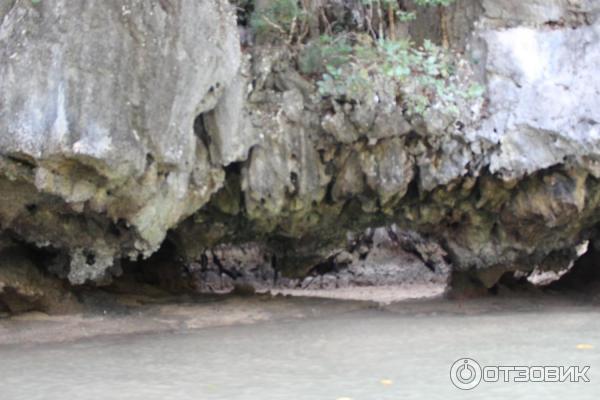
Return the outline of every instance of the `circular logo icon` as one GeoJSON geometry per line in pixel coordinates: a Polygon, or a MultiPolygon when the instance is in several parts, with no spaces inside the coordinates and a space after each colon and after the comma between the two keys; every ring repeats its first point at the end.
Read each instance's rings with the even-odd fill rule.
{"type": "Polygon", "coordinates": [[[468,358],[461,358],[452,365],[450,372],[450,378],[453,384],[458,388],[462,390],[470,390],[476,387],[480,383],[482,376],[482,371],[480,365],[475,360],[468,358]]]}

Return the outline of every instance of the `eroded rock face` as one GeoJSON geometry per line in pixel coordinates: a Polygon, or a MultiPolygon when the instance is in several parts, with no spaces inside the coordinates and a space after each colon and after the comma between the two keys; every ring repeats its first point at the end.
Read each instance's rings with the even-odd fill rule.
{"type": "Polygon", "coordinates": [[[501,172],[504,176],[516,178],[554,165],[568,163],[584,166],[597,177],[599,173],[598,156],[600,148],[600,82],[594,78],[598,75],[600,59],[600,23],[573,29],[538,29],[527,27],[520,27],[499,31],[485,31],[483,36],[487,45],[488,56],[486,65],[490,97],[490,117],[485,123],[483,133],[492,140],[500,143],[500,149],[492,155],[490,166],[492,172],[501,172]]]}
{"type": "Polygon", "coordinates": [[[66,290],[65,286],[57,277],[42,273],[32,260],[31,255],[12,243],[3,245],[0,242],[0,310],[16,313],[32,310],[41,310],[51,313],[62,313],[77,310],[77,304],[73,295],[66,290]]]}
{"type": "MultiPolygon", "coordinates": [[[[416,232],[405,241],[415,247],[425,240],[438,243],[456,271],[474,272],[489,287],[506,271],[560,269],[576,258],[575,246],[595,235],[594,227],[600,220],[600,80],[600,7],[593,0],[459,0],[442,16],[449,30],[433,38],[463,51],[455,82],[460,88],[475,80],[486,85],[485,99],[457,102],[458,120],[436,103],[420,118],[408,116],[397,103],[397,94],[383,81],[373,81],[378,94],[355,104],[333,101],[318,95],[314,77],[300,72],[294,56],[286,45],[256,44],[246,37],[243,55],[232,11],[225,1],[90,2],[78,4],[62,1],[37,3],[16,2],[0,7],[0,228],[29,242],[69,254],[71,266],[65,274],[71,282],[102,281],[118,267],[114,259],[149,255],[159,247],[169,229],[179,257],[201,275],[224,269],[213,262],[216,253],[253,255],[245,261],[258,272],[300,279],[338,250],[344,249],[347,232],[396,223],[401,232],[416,232]]],[[[404,29],[419,39],[425,32],[413,25],[404,29]]],[[[333,8],[343,14],[345,6],[337,1],[333,8]]],[[[401,89],[405,94],[414,89],[410,84],[401,89]]]]}
{"type": "Polygon", "coordinates": [[[70,279],[74,284],[99,279],[115,258],[150,254],[158,248],[168,229],[203,205],[222,184],[224,174],[220,168],[211,164],[207,148],[194,134],[193,122],[197,115],[215,108],[237,75],[240,61],[239,41],[233,13],[226,1],[74,2],[8,2],[11,6],[2,8],[0,32],[0,111],[1,192],[0,224],[30,242],[65,249],[72,255],[70,279]]]}
{"type": "Polygon", "coordinates": [[[294,289],[337,289],[361,286],[388,286],[437,285],[443,289],[447,286],[450,276],[450,268],[444,258],[446,254],[441,247],[434,242],[425,239],[413,232],[399,231],[396,226],[385,228],[369,229],[355,237],[350,235],[342,249],[332,252],[326,260],[312,269],[305,277],[289,278],[281,275],[277,265],[277,255],[261,243],[251,242],[240,245],[220,245],[204,253],[199,263],[192,263],[189,268],[196,290],[202,293],[215,293],[232,291],[239,287],[251,287],[259,291],[294,289]]]}
{"type": "MultiPolygon", "coordinates": [[[[258,46],[250,50],[250,71],[257,78],[248,92],[246,106],[255,129],[261,132],[248,160],[241,164],[241,178],[239,208],[230,206],[231,197],[216,196],[213,205],[218,209],[240,209],[224,218],[207,208],[199,212],[196,223],[185,223],[179,227],[179,237],[201,235],[207,242],[241,240],[255,232],[272,237],[291,249],[279,249],[280,262],[303,272],[327,257],[328,250],[341,245],[345,232],[363,226],[394,222],[435,239],[446,249],[456,271],[476,271],[485,286],[492,286],[506,271],[542,269],[560,270],[577,257],[574,248],[588,238],[599,219],[597,160],[598,152],[598,69],[598,6],[592,2],[578,1],[462,1],[455,3],[448,18],[464,28],[450,27],[452,44],[463,49],[471,65],[458,72],[486,83],[486,103],[461,104],[461,116],[456,122],[435,106],[420,120],[403,116],[384,86],[373,104],[368,98],[361,105],[331,104],[315,94],[309,79],[300,75],[288,61],[289,55],[281,47],[258,46]],[[198,232],[219,226],[212,236],[198,232]]],[[[184,253],[193,254],[195,245],[187,245],[184,253]]]]}

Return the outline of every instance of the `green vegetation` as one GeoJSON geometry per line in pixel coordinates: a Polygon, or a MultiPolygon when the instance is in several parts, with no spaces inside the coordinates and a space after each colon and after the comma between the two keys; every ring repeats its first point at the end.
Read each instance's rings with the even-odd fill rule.
{"type": "MultiPolygon", "coordinates": [[[[398,0],[361,0],[363,4],[372,7],[379,7],[385,9],[389,15],[395,16],[400,22],[407,22],[415,19],[417,14],[413,11],[407,11],[400,8],[398,0]]],[[[439,6],[448,6],[455,0],[412,0],[415,4],[422,7],[439,6]]]]}
{"type": "Polygon", "coordinates": [[[300,6],[296,0],[276,0],[263,10],[254,12],[251,16],[250,25],[258,36],[268,36],[284,38],[293,37],[299,27],[303,25],[306,20],[307,12],[300,6]]]}
{"type": "MultiPolygon", "coordinates": [[[[250,14],[249,23],[256,35],[266,40],[285,40],[291,43],[294,39],[300,43],[309,36],[313,38],[322,33],[330,34],[334,31],[333,24],[338,30],[340,21],[330,20],[327,15],[329,8],[326,0],[271,0],[262,5],[256,4],[251,0],[231,0],[238,8],[248,10],[250,14]]],[[[396,22],[405,22],[413,19],[417,16],[414,11],[404,10],[400,5],[409,1],[420,7],[445,6],[450,4],[455,0],[355,0],[346,5],[347,9],[352,9],[353,19],[362,18],[362,21],[355,21],[361,25],[363,30],[371,34],[374,38],[383,39],[388,34],[390,39],[394,39],[396,22]]]]}
{"type": "Polygon", "coordinates": [[[471,85],[468,89],[464,89],[451,80],[457,68],[454,61],[446,51],[429,41],[425,41],[422,46],[416,47],[407,40],[385,40],[374,41],[364,35],[352,42],[346,39],[322,37],[322,56],[325,63],[325,71],[317,84],[321,95],[343,101],[360,103],[362,99],[371,98],[377,95],[375,82],[383,82],[387,88],[393,87],[394,91],[400,95],[402,105],[410,115],[422,115],[434,101],[444,107],[445,111],[456,114],[458,110],[455,105],[458,99],[477,98],[483,94],[483,88],[479,85],[471,85]],[[410,91],[405,91],[401,89],[410,86],[410,91]]]}
{"type": "MultiPolygon", "coordinates": [[[[454,79],[457,69],[457,60],[443,47],[427,41],[418,46],[412,43],[407,37],[397,38],[397,25],[415,18],[415,12],[402,9],[403,2],[396,0],[355,0],[352,16],[360,15],[363,20],[352,25],[334,20],[339,15],[328,15],[327,2],[318,2],[320,8],[314,9],[314,0],[275,0],[253,12],[250,19],[250,25],[259,40],[287,43],[295,56],[301,72],[316,78],[319,92],[323,97],[337,102],[357,104],[377,98],[380,89],[392,93],[408,115],[421,115],[434,104],[448,113],[458,114],[457,102],[473,99],[483,96],[483,88],[479,85],[460,84],[454,79]]],[[[455,0],[410,0],[418,7],[442,7],[451,4],[455,0]]]]}

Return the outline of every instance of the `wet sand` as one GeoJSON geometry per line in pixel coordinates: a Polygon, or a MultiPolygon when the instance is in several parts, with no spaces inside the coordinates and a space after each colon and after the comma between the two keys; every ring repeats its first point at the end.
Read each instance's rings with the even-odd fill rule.
{"type": "Polygon", "coordinates": [[[308,297],[332,299],[345,300],[368,301],[385,305],[408,300],[425,299],[433,299],[442,297],[446,290],[446,286],[438,283],[421,283],[401,286],[370,286],[312,290],[308,289],[273,289],[269,293],[287,295],[297,297],[308,297]]]}
{"type": "Polygon", "coordinates": [[[600,305],[600,296],[555,294],[525,291],[473,299],[451,300],[443,296],[443,289],[437,285],[413,285],[406,287],[371,287],[327,290],[288,290],[283,293],[246,295],[203,295],[195,297],[184,296],[174,297],[135,295],[128,294],[99,296],[95,294],[86,300],[83,311],[65,315],[50,315],[40,312],[33,312],[0,318],[0,346],[15,344],[65,342],[98,337],[167,332],[179,332],[225,326],[249,325],[267,322],[328,317],[364,310],[372,309],[409,315],[432,314],[449,314],[469,315],[493,312],[527,312],[539,310],[566,309],[600,305]]]}

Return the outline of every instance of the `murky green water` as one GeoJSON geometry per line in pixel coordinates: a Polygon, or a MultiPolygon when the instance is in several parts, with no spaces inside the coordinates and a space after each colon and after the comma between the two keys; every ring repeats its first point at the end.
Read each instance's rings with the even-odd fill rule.
{"type": "Polygon", "coordinates": [[[4,400],[23,399],[192,399],[196,400],[225,399],[313,399],[334,400],[342,398],[357,400],[408,399],[471,399],[475,398],[548,399],[597,399],[600,394],[600,314],[594,308],[570,309],[541,312],[505,312],[475,315],[402,315],[374,310],[354,312],[329,318],[272,322],[254,325],[207,329],[188,333],[114,337],[59,344],[5,346],[0,348],[0,398],[4,400]],[[457,358],[469,356],[484,365],[590,365],[591,383],[483,383],[469,393],[452,387],[449,377],[450,366],[457,358]]]}

